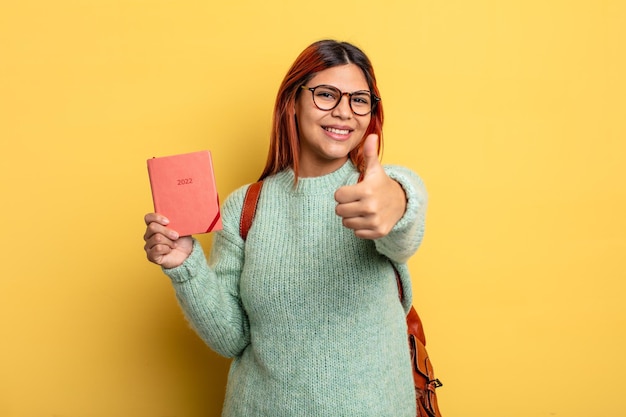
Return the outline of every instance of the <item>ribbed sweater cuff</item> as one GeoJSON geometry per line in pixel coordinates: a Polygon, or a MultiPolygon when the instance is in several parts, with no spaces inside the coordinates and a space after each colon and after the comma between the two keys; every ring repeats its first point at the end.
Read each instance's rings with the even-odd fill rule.
{"type": "Polygon", "coordinates": [[[200,244],[194,238],[192,251],[188,258],[178,267],[168,269],[166,268],[162,268],[163,272],[175,283],[182,283],[190,280],[197,276],[204,269],[208,268],[205,255],[200,244]]]}
{"type": "Polygon", "coordinates": [[[388,170],[387,175],[400,184],[404,191],[407,199],[407,203],[404,215],[400,219],[391,231],[395,233],[399,233],[411,227],[411,224],[415,221],[421,203],[420,202],[418,196],[417,191],[410,178],[408,178],[400,173],[392,170],[388,170]]]}

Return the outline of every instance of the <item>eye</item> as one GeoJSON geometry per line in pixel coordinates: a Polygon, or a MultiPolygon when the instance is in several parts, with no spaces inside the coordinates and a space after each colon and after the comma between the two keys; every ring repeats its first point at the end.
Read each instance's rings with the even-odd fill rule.
{"type": "Polygon", "coordinates": [[[335,101],[339,95],[339,93],[333,89],[332,88],[324,87],[318,87],[315,91],[315,96],[320,98],[321,99],[331,101],[335,101]]]}
{"type": "Polygon", "coordinates": [[[354,104],[363,105],[369,105],[371,101],[371,98],[369,94],[365,93],[353,93],[352,97],[352,101],[354,104]]]}

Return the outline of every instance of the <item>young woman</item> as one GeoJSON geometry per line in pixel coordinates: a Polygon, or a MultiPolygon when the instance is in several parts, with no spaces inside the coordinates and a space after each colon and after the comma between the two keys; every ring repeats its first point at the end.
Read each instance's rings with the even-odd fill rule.
{"type": "Polygon", "coordinates": [[[238,228],[247,185],[230,194],[222,207],[223,230],[216,232],[208,263],[198,242],[190,237],[179,237],[175,230],[167,229],[168,219],[154,212],[146,215],[145,249],[149,260],[161,266],[172,282],[181,306],[194,329],[210,347],[222,355],[233,358],[222,415],[228,417],[266,416],[271,417],[334,416],[415,417],[415,398],[404,317],[411,305],[411,284],[406,261],[417,249],[423,236],[426,194],[421,178],[406,168],[380,165],[379,155],[382,139],[383,110],[371,62],[361,50],[351,44],[325,40],[309,45],[298,57],[284,79],[277,96],[268,160],[261,177],[264,181],[254,221],[244,242],[238,228]],[[395,269],[399,274],[405,297],[400,302],[395,269]]]}

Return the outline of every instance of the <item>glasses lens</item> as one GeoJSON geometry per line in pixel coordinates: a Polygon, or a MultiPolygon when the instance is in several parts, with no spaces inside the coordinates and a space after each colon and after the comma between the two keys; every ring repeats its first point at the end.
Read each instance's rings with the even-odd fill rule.
{"type": "Polygon", "coordinates": [[[337,89],[331,86],[319,86],[314,89],[313,94],[313,98],[316,106],[322,110],[330,110],[334,108],[337,104],[341,98],[341,92],[337,89]]]}
{"type": "Polygon", "coordinates": [[[352,109],[355,114],[360,115],[365,115],[369,113],[372,109],[372,99],[370,93],[365,91],[361,92],[356,92],[352,94],[350,104],[352,109]]]}

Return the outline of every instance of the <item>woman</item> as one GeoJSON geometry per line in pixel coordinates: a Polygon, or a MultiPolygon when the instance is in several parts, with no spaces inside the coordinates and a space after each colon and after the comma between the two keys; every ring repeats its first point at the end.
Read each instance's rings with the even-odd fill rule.
{"type": "Polygon", "coordinates": [[[325,40],[310,45],[298,57],[284,79],[277,96],[268,160],[261,177],[264,181],[254,221],[245,242],[239,234],[239,221],[247,185],[233,192],[222,206],[223,230],[216,233],[208,263],[198,242],[190,237],[179,237],[163,216],[153,213],[146,215],[145,249],[149,260],[161,266],[172,282],[181,306],[194,329],[212,349],[232,359],[223,413],[227,417],[334,416],[415,417],[415,398],[406,333],[405,315],[411,304],[411,284],[406,261],[417,249],[423,236],[426,195],[422,181],[412,171],[396,166],[381,166],[378,157],[382,137],[383,111],[371,62],[360,49],[348,43],[325,40]],[[405,297],[400,302],[395,271],[398,270],[405,297]]]}

